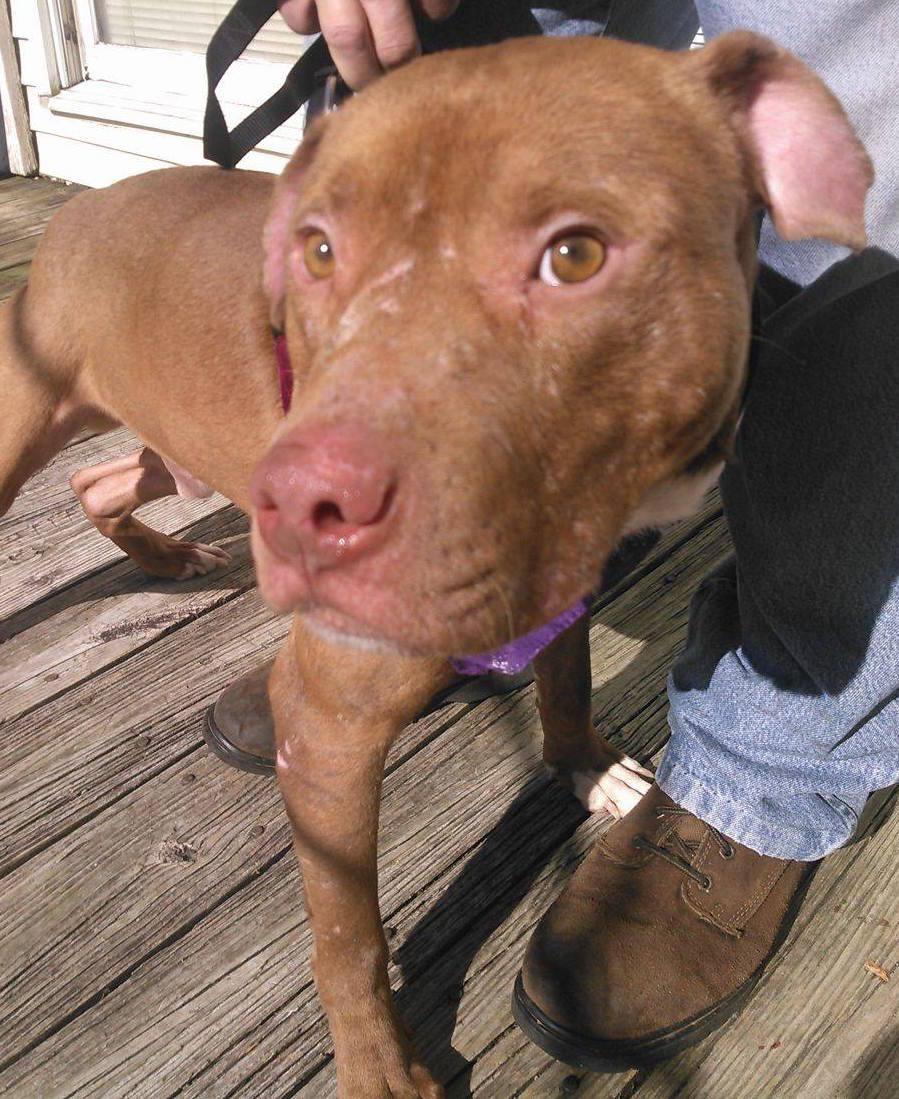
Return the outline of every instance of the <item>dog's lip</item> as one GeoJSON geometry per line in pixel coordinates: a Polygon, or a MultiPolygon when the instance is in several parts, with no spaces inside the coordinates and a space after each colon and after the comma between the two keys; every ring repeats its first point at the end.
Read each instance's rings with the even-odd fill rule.
{"type": "Polygon", "coordinates": [[[280,557],[265,544],[254,523],[253,532],[253,555],[256,561],[260,591],[266,603],[279,614],[298,613],[333,639],[391,648],[398,651],[433,655],[445,651],[445,640],[429,646],[427,636],[411,643],[406,628],[391,629],[396,613],[395,597],[385,592],[383,587],[366,582],[349,582],[338,570],[312,575],[297,561],[280,557]]]}

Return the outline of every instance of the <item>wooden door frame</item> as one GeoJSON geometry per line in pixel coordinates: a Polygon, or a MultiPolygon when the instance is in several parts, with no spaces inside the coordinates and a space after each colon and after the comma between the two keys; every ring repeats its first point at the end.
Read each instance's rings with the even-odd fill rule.
{"type": "Polygon", "coordinates": [[[16,45],[13,39],[7,0],[0,0],[0,97],[6,134],[6,147],[10,170],[14,174],[28,176],[36,173],[38,165],[35,144],[31,130],[22,86],[16,45]]]}

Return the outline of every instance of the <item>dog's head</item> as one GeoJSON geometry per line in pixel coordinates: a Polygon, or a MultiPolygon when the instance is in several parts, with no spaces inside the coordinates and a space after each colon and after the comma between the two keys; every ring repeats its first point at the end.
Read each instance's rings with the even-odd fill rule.
{"type": "Polygon", "coordinates": [[[553,617],[591,590],[622,532],[675,516],[693,501],[688,487],[719,464],[735,431],[747,353],[756,213],[766,206],[783,237],[819,236],[858,248],[864,244],[863,208],[871,167],[834,97],[803,64],[765,39],[738,31],[693,54],[671,54],[603,40],[528,40],[425,58],[385,78],[313,129],[279,182],[267,230],[265,280],[275,322],[285,327],[296,378],[294,405],[254,481],[254,544],[263,593],[278,610],[298,608],[326,629],[437,654],[459,654],[497,646],[553,617]]]}

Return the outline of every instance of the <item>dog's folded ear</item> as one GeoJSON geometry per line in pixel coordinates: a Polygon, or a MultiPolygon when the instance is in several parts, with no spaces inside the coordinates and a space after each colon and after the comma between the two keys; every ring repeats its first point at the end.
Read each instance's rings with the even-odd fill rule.
{"type": "Polygon", "coordinates": [[[747,31],[737,31],[722,36],[691,55],[690,63],[698,66],[713,93],[722,101],[746,151],[756,198],[767,207],[777,231],[785,240],[818,237],[859,249],[867,243],[864,221],[865,196],[873,181],[872,165],[837,99],[820,79],[797,58],[768,39],[747,31]]]}
{"type": "Polygon", "coordinates": [[[263,286],[269,301],[270,322],[274,330],[281,332],[284,327],[284,304],[287,276],[287,265],[294,227],[293,216],[302,178],[316,151],[327,124],[327,115],[317,117],[308,128],[301,144],[276,182],[272,202],[263,233],[264,253],[263,286]]]}

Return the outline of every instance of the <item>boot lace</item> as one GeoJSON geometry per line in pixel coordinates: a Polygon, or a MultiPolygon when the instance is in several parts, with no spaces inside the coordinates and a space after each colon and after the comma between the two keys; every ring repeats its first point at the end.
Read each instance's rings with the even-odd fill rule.
{"type": "MultiPolygon", "coordinates": [[[[696,882],[704,892],[710,890],[713,883],[711,876],[698,870],[690,864],[698,845],[688,844],[676,831],[667,837],[666,845],[656,844],[640,833],[632,839],[633,847],[648,851],[674,866],[696,882]]],[[[734,857],[735,849],[724,835],[710,825],[705,826],[716,844],[722,858],[729,859],[734,857]]],[[[660,806],[655,809],[655,816],[660,819],[667,817],[691,816],[688,811],[678,806],[660,806]]]]}

